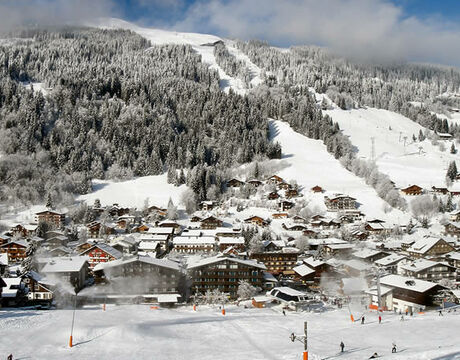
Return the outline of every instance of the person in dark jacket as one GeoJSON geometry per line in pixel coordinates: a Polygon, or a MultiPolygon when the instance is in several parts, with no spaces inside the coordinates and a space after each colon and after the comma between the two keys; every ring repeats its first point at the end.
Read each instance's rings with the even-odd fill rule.
{"type": "Polygon", "coordinates": [[[395,343],[391,344],[393,345],[392,348],[392,353],[396,353],[397,349],[396,351],[396,344],[395,343]]]}
{"type": "Polygon", "coordinates": [[[365,320],[365,318],[363,315],[361,319],[361,324],[364,324],[365,320]]]}
{"type": "Polygon", "coordinates": [[[11,353],[9,356],[8,354],[7,360],[13,360],[13,356],[11,353]]]}
{"type": "Polygon", "coordinates": [[[341,352],[344,352],[344,348],[345,346],[343,342],[343,340],[340,344],[341,350],[341,352]]]}

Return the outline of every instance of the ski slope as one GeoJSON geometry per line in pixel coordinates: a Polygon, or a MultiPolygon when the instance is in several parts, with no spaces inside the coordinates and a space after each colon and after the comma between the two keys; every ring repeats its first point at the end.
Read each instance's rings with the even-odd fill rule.
{"type": "Polygon", "coordinates": [[[277,174],[287,181],[295,179],[299,185],[303,187],[305,198],[311,200],[312,204],[319,205],[325,210],[323,195],[331,196],[335,193],[341,193],[355,197],[361,205],[359,209],[369,217],[375,217],[402,224],[409,220],[406,214],[398,210],[394,209],[391,213],[385,214],[383,210],[385,202],[377,195],[376,191],[362,180],[347,170],[329,153],[322,141],[308,138],[294,131],[287,123],[279,121],[270,121],[270,129],[273,140],[281,144],[283,154],[282,161],[286,161],[290,166],[282,170],[277,174]],[[327,194],[313,194],[309,191],[316,184],[326,190],[327,194]]]}
{"type": "Polygon", "coordinates": [[[451,313],[439,318],[436,313],[417,314],[402,322],[396,314],[383,314],[383,322],[379,325],[376,313],[366,313],[366,324],[351,323],[347,309],[335,310],[319,313],[292,313],[288,311],[286,316],[282,315],[279,309],[246,309],[232,305],[226,306],[226,316],[222,316],[218,308],[199,305],[195,313],[190,306],[176,309],[161,309],[151,310],[148,305],[107,306],[107,311],[102,311],[100,304],[76,310],[73,338],[74,348],[68,346],[72,316],[72,310],[35,311],[31,310],[7,309],[0,310],[0,353],[5,356],[12,353],[15,359],[93,359],[104,360],[121,359],[152,360],[300,360],[304,346],[299,342],[292,343],[289,337],[291,333],[302,334],[304,321],[308,321],[308,338],[310,360],[331,359],[366,359],[375,352],[387,359],[402,359],[419,360],[428,359],[460,359],[460,343],[457,336],[460,323],[460,313],[451,313]],[[391,354],[392,342],[397,344],[398,353],[391,354]],[[345,345],[345,352],[340,354],[339,345],[342,340],[345,345]]]}
{"type": "MultiPolygon", "coordinates": [[[[171,44],[190,45],[201,56],[204,63],[208,64],[211,69],[217,71],[220,79],[220,86],[223,91],[228,92],[231,88],[236,94],[245,95],[248,90],[245,85],[240,79],[229,76],[217,63],[214,54],[214,47],[209,45],[217,41],[224,41],[222,38],[213,35],[193,33],[180,32],[140,27],[136,25],[120,19],[110,18],[104,18],[87,25],[108,29],[124,29],[133,31],[145,38],[151,41],[152,44],[157,45],[171,44]]],[[[250,62],[249,58],[236,48],[231,41],[225,41],[230,52],[238,58],[243,60],[248,66],[250,73],[255,75],[250,83],[255,86],[261,83],[260,70],[257,66],[250,62]]]]}
{"type": "Polygon", "coordinates": [[[186,188],[185,184],[179,187],[167,183],[167,173],[162,175],[139,177],[129,181],[116,182],[105,180],[93,180],[93,187],[94,191],[88,194],[82,195],[77,198],[78,201],[84,201],[92,205],[96,199],[100,199],[102,205],[111,205],[117,202],[120,206],[127,207],[135,207],[142,209],[147,198],[150,205],[162,206],[166,207],[170,197],[177,207],[181,194],[186,188]]]}
{"type": "Polygon", "coordinates": [[[442,152],[438,146],[433,146],[428,138],[422,142],[412,140],[414,134],[418,138],[419,131],[425,132],[425,128],[401,115],[390,111],[372,108],[348,110],[335,108],[324,112],[332,117],[333,121],[338,123],[344,134],[348,136],[358,152],[359,157],[371,159],[372,147],[371,139],[375,138],[375,159],[380,171],[390,176],[391,180],[395,182],[397,187],[404,187],[414,184],[427,188],[434,186],[440,187],[445,186],[445,178],[448,165],[452,160],[458,160],[458,155],[450,153],[451,141],[438,141],[444,143],[446,150],[442,152]]]}

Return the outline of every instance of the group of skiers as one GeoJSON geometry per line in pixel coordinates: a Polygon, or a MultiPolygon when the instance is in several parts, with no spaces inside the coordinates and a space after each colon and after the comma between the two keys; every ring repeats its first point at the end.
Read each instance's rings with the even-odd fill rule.
{"type": "MultiPolygon", "coordinates": [[[[343,341],[342,340],[340,344],[341,352],[344,352],[345,345],[343,341]]],[[[397,351],[396,345],[394,342],[392,345],[392,353],[396,353],[397,351]]],[[[379,355],[375,352],[370,358],[370,359],[373,358],[377,358],[378,356],[379,355]]]]}

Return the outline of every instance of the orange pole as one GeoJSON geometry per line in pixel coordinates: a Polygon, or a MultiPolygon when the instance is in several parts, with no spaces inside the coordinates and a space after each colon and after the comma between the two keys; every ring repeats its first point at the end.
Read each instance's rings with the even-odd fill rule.
{"type": "Polygon", "coordinates": [[[106,305],[104,302],[103,307],[103,311],[107,310],[106,309],[106,305]]]}
{"type": "Polygon", "coordinates": [[[196,304],[194,304],[193,307],[193,311],[196,311],[196,304]]]}
{"type": "Polygon", "coordinates": [[[303,354],[303,360],[308,360],[308,351],[304,351],[303,354]]]}
{"type": "Polygon", "coordinates": [[[72,335],[70,335],[69,343],[69,347],[72,348],[73,344],[72,339],[73,341],[72,335]]]}
{"type": "Polygon", "coordinates": [[[222,315],[225,315],[226,314],[225,309],[222,309],[222,315]]]}
{"type": "Polygon", "coordinates": [[[351,321],[354,322],[354,318],[352,314],[350,314],[351,321]]]}

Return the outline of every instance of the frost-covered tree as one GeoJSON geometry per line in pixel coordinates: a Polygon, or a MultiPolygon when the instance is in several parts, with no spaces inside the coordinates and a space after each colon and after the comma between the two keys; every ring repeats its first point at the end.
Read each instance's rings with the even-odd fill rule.
{"type": "Polygon", "coordinates": [[[248,281],[244,280],[240,280],[239,283],[237,291],[237,296],[238,294],[239,299],[244,300],[250,299],[259,293],[262,290],[258,287],[252,286],[248,281]]]}

